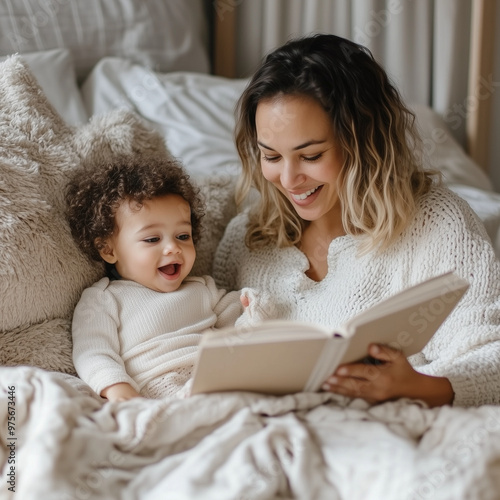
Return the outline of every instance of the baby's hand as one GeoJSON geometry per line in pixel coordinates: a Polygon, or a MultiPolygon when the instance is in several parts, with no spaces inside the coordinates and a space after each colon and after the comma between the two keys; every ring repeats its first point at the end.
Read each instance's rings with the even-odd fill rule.
{"type": "Polygon", "coordinates": [[[247,295],[243,294],[240,297],[240,301],[242,305],[245,309],[250,305],[250,299],[247,295]]]}
{"type": "Polygon", "coordinates": [[[126,383],[118,383],[107,387],[101,391],[101,396],[108,399],[111,402],[119,402],[128,400],[137,397],[142,397],[130,384],[126,383]]]}
{"type": "Polygon", "coordinates": [[[245,310],[243,314],[237,321],[237,326],[252,324],[254,324],[265,320],[277,318],[276,306],[269,293],[264,291],[258,291],[254,289],[246,287],[241,290],[240,301],[245,310]]]}

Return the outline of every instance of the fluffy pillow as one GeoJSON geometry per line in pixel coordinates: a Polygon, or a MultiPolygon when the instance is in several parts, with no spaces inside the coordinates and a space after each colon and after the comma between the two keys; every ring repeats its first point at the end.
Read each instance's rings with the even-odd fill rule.
{"type": "Polygon", "coordinates": [[[190,274],[196,276],[212,274],[212,266],[216,250],[219,242],[223,235],[225,228],[229,222],[237,214],[236,204],[234,198],[234,193],[236,181],[236,177],[231,175],[223,174],[218,174],[211,177],[198,178],[193,180],[199,187],[206,206],[205,215],[202,221],[203,227],[200,240],[197,244],[197,255],[195,263],[190,274]]]}
{"type": "Polygon", "coordinates": [[[0,350],[0,365],[31,364],[44,368],[72,373],[70,323],[74,307],[83,289],[102,276],[102,266],[88,261],[81,253],[73,241],[64,216],[65,208],[64,193],[67,180],[73,169],[84,160],[92,160],[93,156],[158,151],[166,153],[163,139],[132,114],[124,111],[113,112],[94,120],[79,128],[69,127],[50,104],[22,58],[15,56],[0,64],[0,350]]]}

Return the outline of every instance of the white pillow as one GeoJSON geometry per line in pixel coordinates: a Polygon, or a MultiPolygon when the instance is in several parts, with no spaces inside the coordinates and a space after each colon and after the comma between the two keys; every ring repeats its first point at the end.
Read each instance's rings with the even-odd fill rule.
{"type": "Polygon", "coordinates": [[[174,156],[181,158],[189,172],[198,176],[211,175],[222,172],[235,175],[239,174],[240,162],[233,140],[234,120],[234,106],[247,83],[246,79],[236,80],[208,75],[184,72],[177,72],[165,74],[155,72],[126,60],[117,58],[106,58],[98,63],[81,88],[82,97],[87,111],[90,115],[105,113],[118,107],[136,112],[162,133],[169,149],[174,156]]]}
{"type": "MultiPolygon", "coordinates": [[[[83,103],[79,89],[76,82],[76,77],[71,54],[68,49],[55,49],[53,50],[22,54],[22,59],[24,59],[43,90],[47,98],[57,111],[68,124],[74,126],[82,124],[88,120],[88,116],[83,103]]],[[[4,61],[6,57],[0,57],[0,61],[4,61]]]]}
{"type": "Polygon", "coordinates": [[[422,105],[411,105],[416,115],[420,133],[423,140],[424,150],[429,161],[430,166],[442,172],[444,181],[448,184],[461,184],[472,187],[487,190],[492,190],[492,184],[486,174],[467,154],[452,135],[447,125],[441,116],[430,107],[422,105]]]}
{"type": "Polygon", "coordinates": [[[0,5],[0,56],[58,48],[69,48],[73,56],[78,80],[82,81],[96,63],[102,58],[108,56],[124,57],[160,71],[209,71],[209,61],[207,47],[208,26],[205,20],[203,0],[64,0],[42,2],[38,0],[1,0],[0,5]]]}

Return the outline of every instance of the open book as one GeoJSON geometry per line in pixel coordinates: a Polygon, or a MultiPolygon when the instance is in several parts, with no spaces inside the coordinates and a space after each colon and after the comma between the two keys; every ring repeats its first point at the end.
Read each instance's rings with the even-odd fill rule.
{"type": "Polygon", "coordinates": [[[272,320],[248,327],[231,327],[204,333],[200,343],[193,378],[191,394],[220,391],[237,390],[276,394],[283,394],[319,390],[322,384],[335,370],[338,365],[367,359],[368,347],[370,343],[386,344],[400,350],[407,356],[420,352],[468,289],[468,282],[451,272],[430,279],[405,290],[354,316],[340,327],[333,330],[313,324],[290,321],[272,320]]]}

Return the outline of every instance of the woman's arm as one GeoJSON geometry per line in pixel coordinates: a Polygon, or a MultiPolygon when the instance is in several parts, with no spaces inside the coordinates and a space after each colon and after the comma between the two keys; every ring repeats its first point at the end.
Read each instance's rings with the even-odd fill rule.
{"type": "Polygon", "coordinates": [[[500,403],[500,289],[500,264],[482,225],[468,205],[462,200],[443,189],[431,198],[423,213],[432,215],[418,219],[415,231],[418,236],[410,240],[412,251],[407,259],[412,283],[452,269],[469,282],[470,287],[457,306],[419,355],[410,358],[411,364],[402,356],[394,356],[395,351],[380,348],[383,353],[391,352],[390,360],[381,365],[369,366],[357,364],[342,367],[334,375],[334,383],[330,385],[332,391],[351,396],[365,394],[367,400],[374,401],[406,397],[422,399],[432,406],[450,403],[459,406],[475,406],[500,403]]]}
{"type": "Polygon", "coordinates": [[[439,329],[418,358],[409,358],[413,366],[420,374],[447,378],[454,390],[453,406],[475,406],[500,403],[500,307],[500,265],[483,225],[467,203],[454,194],[443,189],[426,210],[433,215],[425,222],[418,248],[412,263],[412,269],[426,269],[435,273],[442,271],[445,266],[468,281],[470,285],[468,290],[457,306],[439,329]]]}

